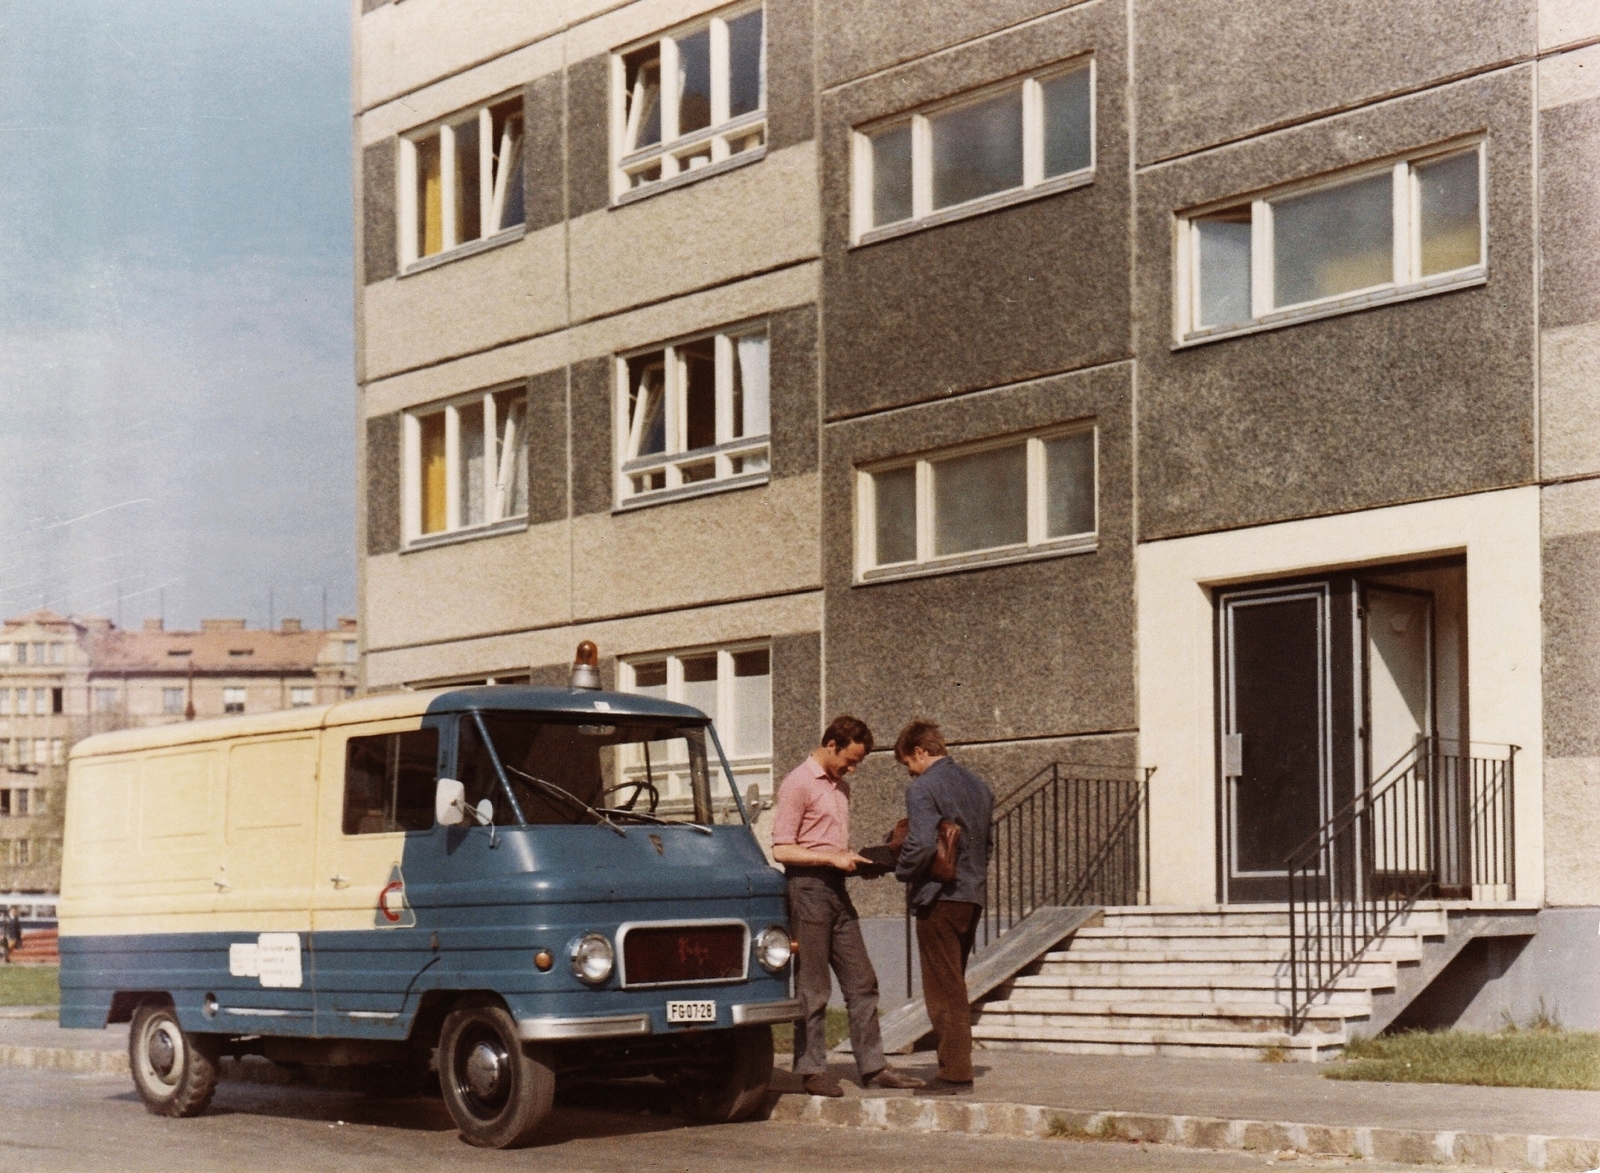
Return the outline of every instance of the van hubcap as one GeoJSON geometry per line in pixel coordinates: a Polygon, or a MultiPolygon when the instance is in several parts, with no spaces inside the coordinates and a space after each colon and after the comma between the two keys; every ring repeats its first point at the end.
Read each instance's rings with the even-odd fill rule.
{"type": "Polygon", "coordinates": [[[160,1027],[151,1033],[148,1040],[148,1056],[152,1070],[161,1078],[166,1079],[171,1075],[177,1059],[177,1047],[168,1029],[160,1027]]]}
{"type": "Polygon", "coordinates": [[[465,1065],[466,1082],[471,1093],[479,1100],[487,1102],[496,1099],[502,1087],[505,1077],[506,1055],[493,1041],[484,1040],[477,1043],[470,1052],[465,1065]]]}

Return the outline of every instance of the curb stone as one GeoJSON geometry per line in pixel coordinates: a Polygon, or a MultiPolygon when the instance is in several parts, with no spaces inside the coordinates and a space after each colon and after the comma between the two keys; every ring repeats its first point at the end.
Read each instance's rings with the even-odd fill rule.
{"type": "Polygon", "coordinates": [[[769,1119],[778,1122],[913,1132],[952,1132],[1010,1138],[1144,1141],[1193,1149],[1273,1152],[1290,1149],[1304,1155],[1358,1157],[1400,1164],[1477,1166],[1582,1173],[1600,1168],[1600,1139],[1343,1126],[1110,1111],[1095,1112],[1035,1105],[898,1098],[826,1098],[785,1093],[774,1104],[769,1119]]]}

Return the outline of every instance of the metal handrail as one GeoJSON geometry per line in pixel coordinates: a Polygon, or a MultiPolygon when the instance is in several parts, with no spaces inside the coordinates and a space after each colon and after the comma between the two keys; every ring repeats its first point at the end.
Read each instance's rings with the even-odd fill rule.
{"type": "MultiPolygon", "coordinates": [[[[983,921],[983,948],[987,948],[1039,907],[1072,904],[1127,905],[1147,902],[1149,890],[1149,844],[1148,789],[1153,770],[1052,762],[1010,792],[996,806],[990,827],[987,900],[983,921]],[[1076,771],[1095,770],[1095,776],[1081,777],[1076,771]]],[[[905,927],[907,998],[912,996],[912,914],[908,888],[905,927]]]]}
{"type": "Polygon", "coordinates": [[[1311,1007],[1423,898],[1457,896],[1506,901],[1515,898],[1514,745],[1480,748],[1435,736],[1423,738],[1288,856],[1290,1031],[1299,1033],[1311,1007]]]}

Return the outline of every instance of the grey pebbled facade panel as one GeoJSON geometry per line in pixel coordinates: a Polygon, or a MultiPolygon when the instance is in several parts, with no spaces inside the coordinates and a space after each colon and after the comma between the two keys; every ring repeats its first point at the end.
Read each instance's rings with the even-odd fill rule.
{"type": "Polygon", "coordinates": [[[567,70],[567,104],[571,115],[567,139],[568,216],[574,218],[606,208],[611,203],[610,186],[609,103],[610,65],[608,56],[598,55],[573,63],[567,70]]]}
{"type": "Polygon", "coordinates": [[[837,520],[823,532],[828,645],[827,710],[850,710],[877,729],[898,725],[917,713],[939,719],[949,740],[984,741],[1130,729],[1136,724],[1131,451],[1132,368],[1122,365],[1049,378],[881,416],[828,425],[824,438],[823,516],[837,520]],[[853,586],[855,468],[873,461],[1090,418],[1099,432],[1099,544],[1094,551],[853,586]]]}
{"type": "Polygon", "coordinates": [[[771,465],[773,478],[800,475],[815,471],[818,463],[818,342],[816,305],[808,305],[773,314],[769,320],[770,359],[771,465]]]}
{"type": "Polygon", "coordinates": [[[365,494],[366,549],[369,556],[397,552],[401,543],[401,483],[400,420],[398,414],[391,413],[367,419],[366,425],[365,494]]]}
{"type": "Polygon", "coordinates": [[[777,783],[816,747],[826,719],[821,716],[821,635],[814,632],[775,636],[771,648],[773,781],[777,783]]]}
{"type": "Polygon", "coordinates": [[[362,201],[362,283],[368,284],[394,277],[398,267],[396,194],[397,139],[387,138],[366,147],[362,153],[361,195],[362,201]]]}
{"type": "Polygon", "coordinates": [[[531,526],[565,519],[568,510],[567,369],[561,368],[536,375],[529,380],[525,438],[528,449],[529,497],[528,521],[531,526]]]}
{"type": "Polygon", "coordinates": [[[574,516],[611,511],[614,503],[613,462],[614,458],[612,413],[613,403],[614,362],[609,356],[583,360],[573,364],[570,371],[571,410],[572,509],[574,516]]]}
{"type": "Polygon", "coordinates": [[[1092,4],[847,88],[824,98],[822,139],[825,416],[834,419],[1126,358],[1131,352],[1129,297],[1130,192],[1127,161],[1124,30],[1117,8],[1092,4]],[[851,127],[1092,52],[1097,76],[1096,170],[1091,184],[864,246],[850,248],[851,127]]]}
{"type": "Polygon", "coordinates": [[[1535,48],[1535,0],[1417,0],[1402,4],[1369,0],[1132,0],[1134,4],[1139,122],[1138,163],[1154,162],[1411,90],[1530,54],[1535,48]]]}
{"type": "Polygon", "coordinates": [[[812,139],[815,135],[812,6],[811,0],[766,0],[767,38],[766,76],[767,80],[768,150],[778,150],[812,139]]]}
{"type": "Polygon", "coordinates": [[[1540,158],[1541,328],[1549,329],[1600,319],[1600,168],[1600,97],[1543,111],[1540,118],[1541,138],[1540,158]]]}
{"type": "Polygon", "coordinates": [[[1525,483],[1534,476],[1534,265],[1531,165],[1531,69],[1520,68],[1334,118],[1145,172],[1141,177],[1136,313],[1140,321],[1140,536],[1145,540],[1360,509],[1525,483]],[[1488,284],[1180,350],[1172,350],[1174,214],[1198,204],[1326,173],[1484,130],[1488,130],[1488,284]]]}
{"type": "Polygon", "coordinates": [[[526,86],[524,92],[525,149],[523,159],[526,218],[526,229],[531,232],[563,222],[565,216],[566,192],[563,76],[558,72],[545,75],[526,86]]]}
{"type": "Polygon", "coordinates": [[[1600,657],[1594,653],[1600,641],[1600,532],[1547,538],[1542,547],[1544,648],[1545,753],[1551,758],[1600,758],[1600,657]]]}

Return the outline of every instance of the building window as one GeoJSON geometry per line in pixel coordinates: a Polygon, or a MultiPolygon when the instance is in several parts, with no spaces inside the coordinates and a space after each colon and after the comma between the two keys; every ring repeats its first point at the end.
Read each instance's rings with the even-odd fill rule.
{"type": "Polygon", "coordinates": [[[343,641],[342,650],[343,662],[346,664],[354,664],[358,663],[358,642],[353,640],[343,641]]]}
{"type": "Polygon", "coordinates": [[[35,688],[33,692],[33,711],[35,715],[48,715],[50,711],[50,690],[46,688],[35,688]]]}
{"type": "Polygon", "coordinates": [[[445,121],[400,138],[400,217],[401,259],[402,267],[521,227],[525,221],[522,152],[524,121],[522,99],[516,97],[454,115],[445,121]]]}
{"type": "Polygon", "coordinates": [[[616,195],[648,188],[719,165],[729,166],[759,158],[765,142],[765,66],[763,9],[759,5],[735,7],[613,56],[614,138],[617,144],[616,195]]]}
{"type": "Polygon", "coordinates": [[[50,742],[50,763],[58,766],[66,764],[66,752],[64,738],[53,738],[50,742]]]}
{"type": "Polygon", "coordinates": [[[350,738],[347,744],[344,805],[342,827],[345,835],[428,830],[434,825],[435,772],[438,754],[438,729],[426,729],[350,738]]]}
{"type": "Polygon", "coordinates": [[[29,865],[31,861],[31,842],[24,839],[14,840],[14,857],[17,865],[29,865]]]}
{"type": "Polygon", "coordinates": [[[246,689],[242,687],[224,687],[223,692],[223,710],[225,714],[236,714],[245,712],[246,696],[246,689]]]}
{"type": "Polygon", "coordinates": [[[7,716],[12,714],[12,691],[9,689],[0,689],[0,716],[7,716]]]}
{"type": "Polygon", "coordinates": [[[406,524],[408,541],[483,528],[526,517],[528,484],[525,393],[513,389],[479,394],[438,407],[407,413],[404,419],[406,443],[406,524]]]}
{"type": "Polygon", "coordinates": [[[49,662],[52,664],[65,664],[65,645],[61,642],[52,642],[49,646],[49,662]]]}
{"type": "Polygon", "coordinates": [[[112,688],[94,688],[92,694],[92,701],[93,711],[97,713],[109,713],[114,711],[116,707],[116,690],[112,688]]]}
{"type": "Polygon", "coordinates": [[[920,224],[937,222],[1087,182],[1094,171],[1093,63],[1087,59],[1068,67],[994,87],[907,116],[903,115],[858,131],[854,137],[853,237],[858,243],[880,238],[920,224]]]}
{"type": "Polygon", "coordinates": [[[1385,164],[1196,213],[1179,219],[1179,338],[1231,332],[1242,327],[1358,307],[1397,296],[1407,296],[1482,275],[1485,252],[1482,143],[1470,147],[1385,164]]]}
{"type": "Polygon", "coordinates": [[[14,644],[15,650],[15,662],[20,665],[28,663],[28,644],[21,642],[14,644]]]}
{"type": "Polygon", "coordinates": [[[181,688],[162,688],[162,712],[167,715],[181,715],[185,708],[185,690],[181,688]]]}
{"type": "Polygon", "coordinates": [[[64,688],[60,687],[55,687],[50,689],[50,712],[53,714],[62,714],[64,711],[64,688]]]}
{"type": "Polygon", "coordinates": [[[864,469],[858,475],[858,577],[868,579],[927,569],[1049,553],[1094,545],[1097,528],[1096,430],[1081,426],[987,442],[864,469]]]}
{"type": "Polygon", "coordinates": [[[618,362],[619,501],[626,502],[764,479],[769,471],[769,356],[765,325],[753,329],[710,335],[629,356],[618,362]]]}
{"type": "MultiPolygon", "coordinates": [[[[712,717],[742,795],[753,781],[770,797],[772,785],[772,706],[770,649],[765,645],[740,645],[652,656],[624,661],[621,674],[623,691],[691,705],[712,717]]],[[[687,805],[691,800],[687,761],[652,762],[650,767],[670,780],[662,790],[663,799],[687,805]]],[[[627,769],[630,777],[643,773],[645,765],[642,754],[627,769]]]]}
{"type": "Polygon", "coordinates": [[[290,705],[295,708],[312,706],[314,702],[314,688],[307,686],[295,686],[290,688],[290,705]]]}
{"type": "Polygon", "coordinates": [[[344,686],[342,690],[343,697],[347,699],[355,697],[356,690],[354,686],[344,686]]]}

